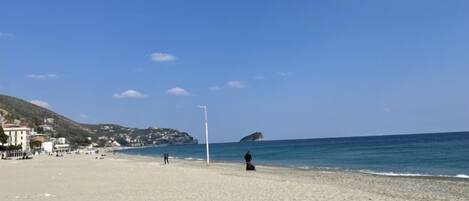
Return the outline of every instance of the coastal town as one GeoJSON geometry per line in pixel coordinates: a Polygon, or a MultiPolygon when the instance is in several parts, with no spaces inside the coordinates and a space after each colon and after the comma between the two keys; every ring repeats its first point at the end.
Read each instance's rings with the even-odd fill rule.
{"type": "Polygon", "coordinates": [[[139,129],[127,128],[115,125],[101,125],[92,127],[91,132],[103,134],[93,137],[86,137],[85,143],[78,144],[70,141],[69,138],[63,136],[56,131],[56,124],[54,118],[44,118],[42,122],[34,128],[25,122],[18,119],[11,121],[7,121],[4,117],[0,115],[0,122],[3,129],[4,136],[0,142],[2,155],[2,159],[27,159],[39,154],[54,155],[60,156],[64,153],[95,153],[99,148],[137,147],[150,145],[173,144],[181,144],[186,142],[193,143],[198,143],[191,136],[185,135],[174,129],[157,128],[153,127],[145,129],[139,129]]]}
{"type": "MultiPolygon", "coordinates": [[[[60,155],[64,153],[68,153],[72,151],[72,149],[66,137],[52,137],[54,133],[54,118],[44,118],[43,124],[39,125],[39,129],[35,130],[35,129],[23,124],[19,119],[12,122],[6,122],[4,118],[0,116],[1,125],[4,135],[6,139],[0,144],[3,148],[2,153],[2,159],[26,159],[31,158],[33,155],[44,154],[54,155],[52,154],[60,155]]],[[[83,152],[87,151],[89,152],[93,151],[97,144],[92,143],[88,146],[77,147],[74,151],[83,152]]],[[[111,142],[112,145],[119,145],[111,142]]]]}
{"type": "Polygon", "coordinates": [[[23,159],[32,158],[36,155],[44,154],[60,156],[66,153],[92,153],[99,149],[106,148],[133,147],[151,146],[175,144],[197,144],[198,140],[194,138],[188,133],[171,128],[160,128],[156,126],[145,128],[131,128],[115,124],[85,124],[77,122],[43,107],[34,104],[28,101],[14,97],[0,94],[0,124],[2,129],[0,131],[0,151],[3,159],[23,159]]]}

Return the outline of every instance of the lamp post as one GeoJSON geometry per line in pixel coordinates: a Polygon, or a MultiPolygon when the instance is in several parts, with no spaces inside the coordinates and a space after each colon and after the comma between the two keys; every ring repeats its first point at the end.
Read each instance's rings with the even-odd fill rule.
{"type": "Polygon", "coordinates": [[[206,151],[206,161],[208,167],[210,164],[209,154],[209,150],[208,133],[208,128],[207,111],[207,106],[200,106],[198,107],[204,110],[205,124],[205,135],[206,151]]]}

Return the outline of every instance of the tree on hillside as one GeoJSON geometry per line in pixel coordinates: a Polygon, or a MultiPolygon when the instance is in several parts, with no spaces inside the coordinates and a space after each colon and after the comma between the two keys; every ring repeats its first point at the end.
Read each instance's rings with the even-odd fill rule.
{"type": "Polygon", "coordinates": [[[42,142],[40,141],[31,140],[30,143],[30,148],[35,149],[39,149],[41,148],[42,142]]]}
{"type": "Polygon", "coordinates": [[[4,131],[1,125],[0,126],[0,142],[2,145],[6,143],[7,143],[8,137],[5,133],[4,135],[4,131]]]}

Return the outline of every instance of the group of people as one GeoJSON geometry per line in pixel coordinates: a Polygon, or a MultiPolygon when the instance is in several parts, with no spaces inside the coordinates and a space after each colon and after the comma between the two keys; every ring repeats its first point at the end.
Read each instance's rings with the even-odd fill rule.
{"type": "MultiPolygon", "coordinates": [[[[255,171],[255,166],[251,163],[252,159],[252,156],[250,152],[251,151],[247,151],[247,152],[244,156],[245,161],[246,165],[246,170],[249,171],[255,171]]],[[[164,164],[169,164],[169,154],[166,150],[163,154],[164,164]]]]}

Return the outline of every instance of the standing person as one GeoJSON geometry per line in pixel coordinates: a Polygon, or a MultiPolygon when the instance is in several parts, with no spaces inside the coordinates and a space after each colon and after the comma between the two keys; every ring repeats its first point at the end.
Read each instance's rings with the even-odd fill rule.
{"type": "Polygon", "coordinates": [[[164,160],[164,164],[169,164],[169,153],[166,151],[163,155],[164,160]]]}
{"type": "Polygon", "coordinates": [[[251,151],[247,151],[247,152],[244,157],[246,164],[246,169],[247,171],[254,170],[255,170],[255,166],[254,165],[253,166],[251,162],[252,160],[252,156],[250,152],[251,151]]]}

